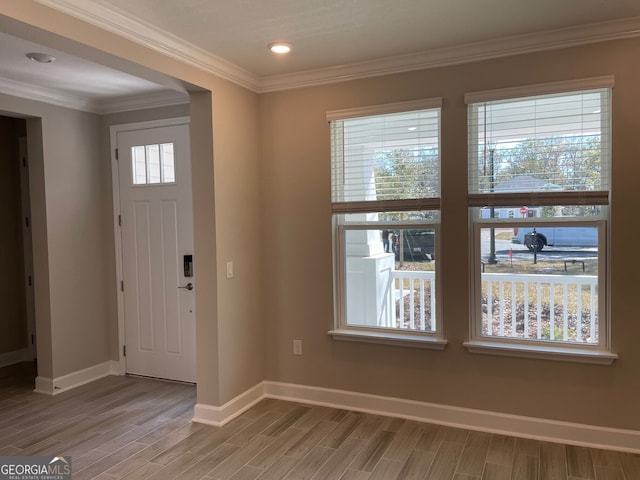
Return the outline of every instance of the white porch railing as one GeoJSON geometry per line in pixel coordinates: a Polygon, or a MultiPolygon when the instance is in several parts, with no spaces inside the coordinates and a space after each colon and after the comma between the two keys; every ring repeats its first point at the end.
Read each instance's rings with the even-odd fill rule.
{"type": "MultiPolygon", "coordinates": [[[[499,337],[598,343],[597,289],[597,276],[579,276],[495,273],[483,273],[481,277],[482,283],[482,335],[499,337]]],[[[386,295],[387,302],[384,309],[385,327],[434,333],[436,325],[436,299],[435,272],[392,270],[390,287],[394,295],[386,295]]]]}
{"type": "Polygon", "coordinates": [[[435,271],[413,271],[391,270],[391,285],[394,292],[393,301],[393,308],[389,310],[392,316],[389,326],[393,328],[431,332],[435,332],[436,304],[435,271]]]}
{"type": "Polygon", "coordinates": [[[491,273],[482,273],[482,295],[483,335],[515,338],[569,341],[584,343],[598,343],[597,323],[597,276],[575,275],[569,276],[557,275],[491,273]]]}

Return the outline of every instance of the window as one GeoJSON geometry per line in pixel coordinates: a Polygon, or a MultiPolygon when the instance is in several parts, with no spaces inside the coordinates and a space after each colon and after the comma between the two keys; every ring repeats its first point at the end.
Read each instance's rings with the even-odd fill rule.
{"type": "Polygon", "coordinates": [[[368,341],[398,342],[438,348],[444,347],[437,295],[438,282],[437,273],[440,192],[440,99],[329,113],[332,155],[332,210],[334,226],[334,268],[336,307],[335,329],[331,333],[335,338],[368,341]]]}
{"type": "Polygon", "coordinates": [[[133,146],[131,150],[132,166],[132,180],[134,185],[141,185],[160,184],[175,183],[175,174],[174,143],[165,143],[163,144],[153,144],[149,145],[133,146]]]}
{"type": "Polygon", "coordinates": [[[566,84],[533,87],[535,94],[509,98],[513,92],[509,90],[468,95],[469,167],[469,199],[472,242],[472,321],[470,349],[505,349],[521,353],[536,349],[543,353],[553,351],[569,360],[579,356],[610,362],[616,357],[608,352],[607,291],[607,234],[610,156],[610,103],[612,80],[607,77],[579,90],[568,89],[566,84]]]}

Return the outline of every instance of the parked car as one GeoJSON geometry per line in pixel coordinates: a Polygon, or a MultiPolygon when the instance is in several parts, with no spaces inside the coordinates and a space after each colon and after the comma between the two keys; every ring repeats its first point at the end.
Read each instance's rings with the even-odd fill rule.
{"type": "Polygon", "coordinates": [[[398,261],[402,250],[403,259],[407,261],[432,261],[435,257],[435,231],[428,229],[424,230],[403,230],[401,236],[399,231],[394,232],[394,252],[398,261]],[[401,237],[402,239],[402,248],[400,248],[401,237]]]}
{"type": "Polygon", "coordinates": [[[594,226],[583,227],[557,226],[559,227],[514,228],[514,235],[511,242],[523,244],[531,251],[535,250],[540,251],[546,246],[563,247],[598,247],[598,228],[594,226]]]}

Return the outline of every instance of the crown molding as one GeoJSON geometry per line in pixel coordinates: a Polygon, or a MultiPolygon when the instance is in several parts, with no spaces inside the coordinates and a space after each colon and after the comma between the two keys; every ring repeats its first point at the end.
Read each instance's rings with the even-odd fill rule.
{"type": "Polygon", "coordinates": [[[153,50],[235,83],[257,93],[261,93],[313,86],[358,79],[473,62],[521,54],[579,46],[598,42],[622,39],[640,36],[640,17],[634,17],[508,37],[452,47],[436,49],[414,54],[402,55],[357,63],[288,74],[259,77],[211,53],[113,7],[108,7],[97,0],[35,0],[44,5],[89,23],[153,50]]]}
{"type": "Polygon", "coordinates": [[[110,98],[102,100],[96,102],[96,113],[101,114],[107,114],[161,107],[184,104],[189,103],[189,95],[181,92],[167,90],[165,91],[146,93],[114,98],[110,98]]]}
{"type": "Polygon", "coordinates": [[[189,94],[168,90],[156,92],[138,94],[114,98],[94,99],[89,99],[63,94],[58,91],[26,83],[0,77],[0,93],[26,99],[55,105],[66,108],[98,114],[107,114],[182,104],[189,103],[189,94]]]}
{"type": "Polygon", "coordinates": [[[260,93],[312,86],[432,68],[456,65],[522,54],[573,47],[606,41],[616,40],[640,36],[640,16],[627,19],[596,23],[568,28],[507,37],[457,46],[351,64],[301,72],[294,74],[277,75],[263,78],[258,89],[260,93]]]}
{"type": "Polygon", "coordinates": [[[40,4],[76,18],[127,39],[133,42],[186,64],[190,65],[254,91],[259,82],[259,78],[234,64],[138,18],[130,16],[123,11],[112,6],[107,6],[95,0],[35,0],[40,4]]]}
{"type": "Polygon", "coordinates": [[[0,77],[0,93],[26,99],[55,105],[76,110],[97,113],[95,102],[89,99],[63,94],[56,90],[50,89],[0,77]]]}

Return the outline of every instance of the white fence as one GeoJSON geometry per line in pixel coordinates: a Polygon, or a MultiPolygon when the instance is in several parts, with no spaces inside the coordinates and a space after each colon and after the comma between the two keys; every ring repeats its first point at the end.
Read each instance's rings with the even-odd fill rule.
{"type": "Polygon", "coordinates": [[[516,338],[569,341],[585,343],[597,343],[597,276],[577,275],[566,276],[561,275],[482,273],[482,283],[483,335],[516,338]]]}
{"type": "MultiPolygon", "coordinates": [[[[482,335],[515,338],[597,343],[598,339],[597,290],[597,276],[490,273],[483,273],[481,277],[482,285],[482,335]]],[[[435,272],[391,270],[391,285],[395,293],[392,304],[387,309],[387,326],[403,330],[434,332],[436,327],[436,295],[435,272]]]]}
{"type": "Polygon", "coordinates": [[[390,326],[395,328],[431,332],[435,332],[436,302],[435,271],[414,271],[392,270],[391,277],[391,283],[395,293],[395,317],[390,326]]]}

